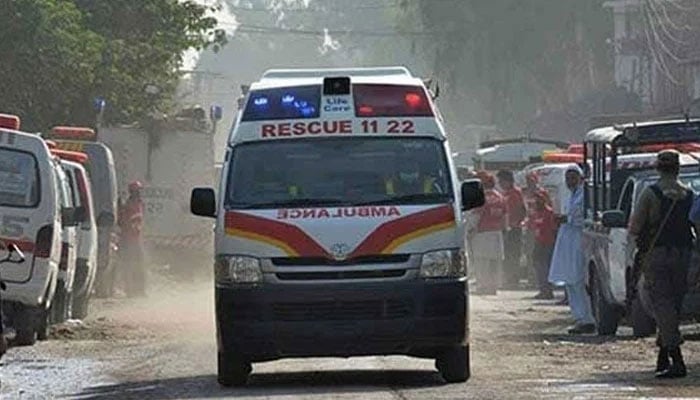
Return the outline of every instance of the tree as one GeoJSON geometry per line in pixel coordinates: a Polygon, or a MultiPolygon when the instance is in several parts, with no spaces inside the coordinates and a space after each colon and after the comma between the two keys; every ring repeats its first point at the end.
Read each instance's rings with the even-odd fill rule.
{"type": "Polygon", "coordinates": [[[94,122],[93,99],[99,96],[107,100],[106,122],[134,122],[154,110],[166,110],[179,78],[178,69],[182,62],[183,52],[191,48],[200,49],[211,45],[220,46],[226,41],[223,32],[216,28],[217,21],[208,15],[210,8],[199,5],[191,0],[116,0],[104,1],[82,0],[0,0],[0,32],[3,61],[0,67],[0,78],[4,88],[0,106],[4,110],[21,114],[29,127],[43,130],[54,124],[90,124],[94,122]],[[159,88],[157,95],[146,90],[148,85],[159,88]]]}
{"type": "Polygon", "coordinates": [[[179,69],[184,51],[193,48],[200,50],[211,45],[216,49],[226,41],[223,31],[216,28],[217,20],[206,15],[209,9],[192,1],[162,0],[112,0],[108,1],[74,0],[79,9],[86,15],[87,26],[105,39],[101,62],[92,92],[92,96],[105,96],[111,106],[108,110],[107,119],[113,121],[128,121],[140,118],[153,109],[167,107],[179,79],[179,69]],[[157,95],[146,90],[148,85],[158,88],[157,95]]]}
{"type": "Polygon", "coordinates": [[[427,33],[418,43],[424,56],[434,60],[434,69],[446,89],[444,93],[449,99],[445,112],[448,119],[480,124],[498,125],[508,130],[524,132],[528,121],[542,111],[562,108],[578,96],[611,83],[610,56],[605,40],[611,36],[612,24],[608,10],[602,7],[603,0],[580,1],[574,0],[494,0],[490,1],[470,0],[402,0],[399,20],[421,23],[421,30],[427,33]]]}
{"type": "Polygon", "coordinates": [[[43,129],[57,122],[70,121],[75,110],[80,107],[89,107],[84,94],[89,92],[96,75],[101,50],[104,43],[100,36],[84,27],[82,15],[73,3],[57,0],[0,0],[0,39],[0,53],[4,55],[0,67],[0,80],[2,88],[0,99],[0,110],[21,115],[25,129],[34,130],[43,129]]]}

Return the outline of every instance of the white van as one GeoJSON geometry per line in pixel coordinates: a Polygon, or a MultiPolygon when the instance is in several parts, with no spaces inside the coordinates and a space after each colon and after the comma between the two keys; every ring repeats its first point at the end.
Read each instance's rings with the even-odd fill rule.
{"type": "Polygon", "coordinates": [[[77,224],[77,255],[75,273],[73,285],[73,294],[71,318],[86,318],[88,311],[88,307],[95,280],[97,267],[98,232],[94,212],[91,183],[84,167],[79,161],[86,162],[88,157],[84,153],[64,152],[56,152],[63,159],[62,163],[70,181],[75,184],[77,191],[74,191],[74,201],[79,210],[76,214],[77,224]]]}
{"type": "Polygon", "coordinates": [[[32,345],[38,337],[45,338],[48,333],[48,311],[55,292],[61,248],[61,206],[58,201],[57,182],[54,171],[54,162],[46,144],[39,136],[0,128],[0,240],[6,243],[16,243],[25,253],[26,259],[24,263],[3,265],[2,276],[7,285],[7,290],[3,295],[3,307],[9,323],[16,331],[16,343],[20,345],[32,345]]]}
{"type": "Polygon", "coordinates": [[[213,189],[194,189],[191,204],[193,214],[216,218],[215,263],[216,310],[218,346],[218,381],[225,386],[245,384],[253,363],[291,357],[385,355],[400,354],[433,359],[446,382],[464,381],[469,378],[468,292],[465,249],[465,210],[483,205],[483,191],[476,180],[459,184],[440,116],[422,80],[413,76],[403,67],[369,69],[271,70],[252,85],[229,138],[217,200],[213,189]]]}
{"type": "Polygon", "coordinates": [[[65,210],[71,210],[62,216],[61,250],[58,277],[58,282],[53,302],[51,307],[50,322],[54,324],[63,322],[70,317],[73,297],[73,285],[76,267],[77,253],[77,217],[79,205],[74,202],[77,195],[77,187],[71,175],[67,173],[66,162],[54,155],[54,172],[58,186],[58,194],[61,207],[65,210]]]}

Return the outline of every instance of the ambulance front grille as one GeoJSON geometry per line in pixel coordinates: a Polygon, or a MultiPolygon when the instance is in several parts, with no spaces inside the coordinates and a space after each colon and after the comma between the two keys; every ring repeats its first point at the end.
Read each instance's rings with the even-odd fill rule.
{"type": "Polygon", "coordinates": [[[273,312],[275,320],[286,321],[337,320],[391,319],[404,318],[413,315],[414,311],[413,302],[409,299],[391,299],[387,300],[355,301],[323,302],[299,303],[278,303],[273,305],[273,312]]]}
{"type": "Polygon", "coordinates": [[[375,255],[355,257],[344,260],[333,260],[322,257],[277,257],[271,259],[272,264],[276,266],[348,266],[355,265],[378,264],[399,264],[408,262],[410,258],[410,254],[391,254],[389,255],[375,255]]]}
{"type": "Polygon", "coordinates": [[[392,269],[390,270],[374,270],[352,271],[330,271],[308,272],[279,272],[275,274],[278,279],[284,281],[299,281],[322,280],[336,280],[359,279],[370,279],[393,278],[398,278],[403,276],[407,273],[405,269],[392,269]]]}

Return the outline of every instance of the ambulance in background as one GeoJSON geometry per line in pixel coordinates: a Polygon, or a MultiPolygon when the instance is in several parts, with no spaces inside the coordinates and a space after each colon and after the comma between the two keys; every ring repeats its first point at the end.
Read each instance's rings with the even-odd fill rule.
{"type": "Polygon", "coordinates": [[[253,363],[291,357],[327,356],[406,355],[433,359],[446,382],[464,382],[470,375],[467,263],[465,255],[465,211],[484,204],[483,190],[477,181],[459,182],[441,119],[421,79],[412,76],[404,67],[356,69],[270,70],[249,88],[244,107],[231,131],[217,196],[212,188],[198,188],[192,192],[191,207],[193,214],[216,218],[215,292],[218,348],[218,382],[225,386],[245,384],[253,363]]]}
{"type": "Polygon", "coordinates": [[[98,232],[97,268],[96,275],[96,296],[101,297],[108,297],[112,295],[114,287],[113,237],[117,213],[118,192],[116,171],[112,151],[103,143],[97,141],[97,135],[93,129],[81,127],[56,126],[45,137],[55,142],[58,149],[86,153],[90,161],[84,165],[92,186],[94,206],[93,211],[98,232]]]}
{"type": "Polygon", "coordinates": [[[72,210],[63,210],[58,200],[58,182],[54,173],[55,166],[47,145],[39,136],[18,131],[20,119],[3,116],[0,120],[0,239],[4,244],[15,243],[25,254],[25,261],[18,264],[7,264],[2,266],[2,277],[7,286],[3,296],[2,306],[7,325],[12,327],[16,333],[14,342],[19,345],[33,345],[38,337],[45,338],[48,334],[48,311],[55,293],[61,252],[61,213],[69,214],[72,210]]]}
{"type": "Polygon", "coordinates": [[[75,217],[78,221],[77,232],[77,255],[72,294],[70,316],[79,319],[85,318],[88,313],[88,307],[94,284],[97,267],[97,255],[98,237],[92,194],[92,186],[85,168],[88,163],[89,157],[84,153],[54,149],[51,153],[62,159],[62,164],[74,190],[74,202],[78,205],[79,211],[75,217]]]}
{"type": "MultiPolygon", "coordinates": [[[[77,186],[68,172],[66,163],[53,153],[53,160],[54,172],[58,186],[59,203],[62,208],[61,251],[58,275],[58,282],[55,294],[50,310],[50,324],[60,324],[70,317],[73,295],[73,286],[76,267],[78,245],[77,226],[84,217],[84,211],[77,200],[77,186]]],[[[46,339],[42,333],[38,339],[42,340],[46,339]]]]}

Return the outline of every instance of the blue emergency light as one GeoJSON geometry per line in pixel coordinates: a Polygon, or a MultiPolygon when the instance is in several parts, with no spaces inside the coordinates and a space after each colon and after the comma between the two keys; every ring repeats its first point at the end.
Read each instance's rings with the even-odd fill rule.
{"type": "Polygon", "coordinates": [[[280,119],[314,118],[318,118],[321,98],[321,85],[310,85],[305,86],[277,88],[256,90],[250,92],[247,106],[245,108],[242,119],[244,121],[273,120],[280,119]]]}

